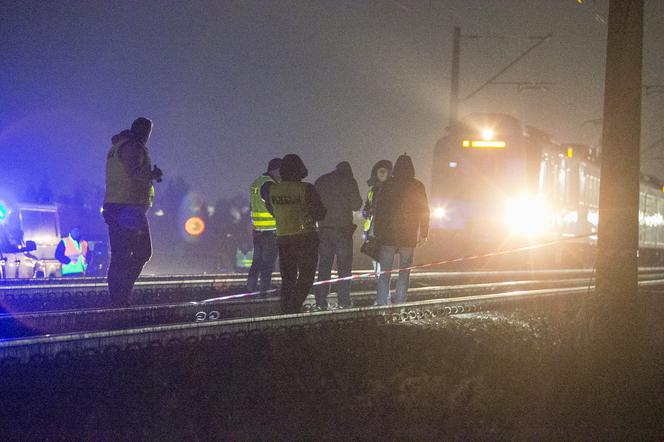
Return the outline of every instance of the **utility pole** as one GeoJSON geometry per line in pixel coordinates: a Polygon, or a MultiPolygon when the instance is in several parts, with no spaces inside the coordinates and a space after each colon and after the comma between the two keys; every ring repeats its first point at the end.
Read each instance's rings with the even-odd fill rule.
{"type": "Polygon", "coordinates": [[[644,0],[610,0],[608,26],[607,53],[603,126],[598,237],[597,279],[598,293],[607,296],[603,299],[616,309],[624,301],[635,295],[638,287],[638,255],[640,156],[640,144],[642,77],[643,12],[644,0]]]}
{"type": "Polygon", "coordinates": [[[452,68],[451,66],[451,88],[450,105],[449,124],[452,128],[456,123],[458,118],[459,98],[459,83],[460,61],[461,30],[458,26],[454,28],[453,35],[452,68]]]}

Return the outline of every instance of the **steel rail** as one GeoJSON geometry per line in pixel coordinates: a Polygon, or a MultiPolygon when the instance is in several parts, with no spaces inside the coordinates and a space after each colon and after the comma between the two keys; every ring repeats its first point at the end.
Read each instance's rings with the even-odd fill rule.
{"type": "MultiPolygon", "coordinates": [[[[589,275],[593,274],[593,269],[550,269],[548,270],[506,270],[484,271],[413,271],[410,277],[435,278],[456,278],[460,277],[477,278],[483,278],[492,277],[509,279],[522,278],[531,278],[558,277],[562,275],[589,275]]],[[[105,277],[89,278],[37,279],[22,279],[0,280],[0,293],[22,289],[94,288],[107,288],[107,281],[105,277]]],[[[199,274],[194,275],[143,276],[135,283],[137,287],[185,285],[211,285],[223,283],[246,283],[247,274],[199,274]]],[[[664,272],[664,267],[641,267],[638,272],[642,274],[664,272]]],[[[372,270],[354,270],[353,275],[369,274],[372,270]]],[[[273,281],[280,281],[280,275],[276,272],[273,276],[273,281]]],[[[331,274],[336,275],[336,271],[331,274]]]]}
{"type": "MultiPolygon", "coordinates": [[[[45,284],[0,286],[0,311],[25,312],[105,307],[110,303],[106,283],[99,278],[93,281],[71,280],[67,283],[45,284]]],[[[162,279],[141,279],[136,284],[133,297],[136,304],[167,304],[175,302],[202,300],[241,293],[245,285],[244,274],[229,278],[225,275],[194,275],[185,279],[178,276],[162,279]]],[[[592,269],[574,269],[570,270],[508,271],[458,272],[416,271],[411,274],[412,285],[432,285],[489,281],[511,281],[525,279],[550,279],[574,277],[592,276],[592,269]]],[[[371,289],[376,281],[370,272],[355,272],[356,279],[353,284],[354,289],[371,289]]],[[[664,272],[664,269],[642,269],[642,275],[664,272]]],[[[275,283],[279,282],[280,278],[275,278],[275,283]]]]}
{"type": "MultiPolygon", "coordinates": [[[[78,355],[90,355],[157,348],[173,345],[212,342],[238,334],[248,335],[273,332],[289,327],[311,327],[326,321],[376,321],[386,323],[407,321],[430,317],[459,314],[494,309],[501,305],[529,300],[565,296],[588,294],[595,287],[585,286],[512,291],[483,295],[479,295],[418,301],[388,306],[371,306],[325,312],[304,313],[254,318],[237,319],[142,327],[110,331],[75,333],[0,341],[0,366],[42,361],[52,359],[65,361],[78,355]]],[[[644,287],[664,286],[664,279],[639,282],[644,287]]]]}
{"type": "MultiPolygon", "coordinates": [[[[124,308],[102,308],[62,309],[34,312],[15,312],[0,314],[0,327],[5,338],[11,338],[49,333],[61,333],[79,331],[96,331],[124,327],[153,325],[183,322],[275,315],[279,313],[280,305],[278,297],[253,299],[250,298],[209,302],[183,302],[162,304],[140,305],[124,308]]],[[[490,293],[502,290],[531,289],[551,287],[567,287],[575,285],[588,285],[591,281],[586,278],[572,278],[574,279],[505,281],[435,286],[413,287],[409,288],[409,299],[416,300],[445,297],[455,297],[467,294],[490,293]]],[[[354,304],[361,306],[371,305],[375,296],[375,289],[366,291],[354,291],[352,295],[354,304]]],[[[641,280],[658,279],[664,278],[664,274],[641,275],[641,280]]],[[[314,296],[310,295],[305,301],[305,309],[312,308],[314,301],[314,296]]],[[[336,304],[336,294],[331,293],[328,300],[333,308],[336,304]]]]}
{"type": "MultiPolygon", "coordinates": [[[[246,317],[279,315],[280,303],[278,296],[264,299],[205,302],[188,302],[139,306],[124,308],[97,308],[74,310],[60,310],[34,313],[0,314],[0,326],[5,338],[10,338],[48,333],[67,333],[79,331],[96,331],[124,327],[153,325],[246,317]]],[[[442,286],[414,287],[409,290],[410,300],[418,300],[483,293],[491,293],[502,290],[533,289],[548,287],[552,285],[559,287],[586,284],[588,280],[576,279],[497,282],[442,286]]],[[[353,292],[352,298],[355,305],[364,306],[371,305],[375,296],[375,291],[353,292]]],[[[305,303],[305,309],[310,309],[316,300],[310,294],[305,303]]],[[[331,306],[336,305],[336,294],[330,294],[328,299],[331,306]]]]}

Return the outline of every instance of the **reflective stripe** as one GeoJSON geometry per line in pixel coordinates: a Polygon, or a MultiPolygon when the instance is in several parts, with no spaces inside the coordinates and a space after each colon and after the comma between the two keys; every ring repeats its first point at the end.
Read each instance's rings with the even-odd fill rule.
{"type": "Polygon", "coordinates": [[[269,212],[259,212],[253,213],[253,211],[251,215],[253,227],[271,227],[273,231],[276,228],[276,221],[269,212]]]}
{"type": "Polygon", "coordinates": [[[247,268],[251,267],[253,260],[253,250],[248,251],[245,255],[242,251],[236,248],[236,268],[247,268]]]}
{"type": "Polygon", "coordinates": [[[254,221],[253,224],[254,226],[259,227],[266,227],[271,226],[276,228],[276,221],[274,220],[268,220],[264,221],[254,221]]]}

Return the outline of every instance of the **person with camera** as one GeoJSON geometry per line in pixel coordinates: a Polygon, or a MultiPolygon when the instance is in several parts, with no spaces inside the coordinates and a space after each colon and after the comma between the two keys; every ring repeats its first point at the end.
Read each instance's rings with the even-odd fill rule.
{"type": "Polygon", "coordinates": [[[106,185],[104,203],[102,212],[109,229],[111,256],[108,272],[108,284],[112,307],[127,307],[133,286],[152,253],[150,233],[146,213],[152,205],[154,197],[153,181],[161,182],[163,173],[155,164],[153,168],[147,145],[153,126],[152,121],[141,116],[133,122],[129,130],[125,130],[112,137],[112,145],[107,155],[106,166],[106,185]]]}

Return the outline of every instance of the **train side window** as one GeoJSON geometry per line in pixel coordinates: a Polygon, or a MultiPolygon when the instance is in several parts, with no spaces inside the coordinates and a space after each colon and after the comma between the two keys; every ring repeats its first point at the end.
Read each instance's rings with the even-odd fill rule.
{"type": "Polygon", "coordinates": [[[647,239],[646,236],[645,213],[646,213],[646,200],[644,192],[640,192],[639,195],[639,243],[645,243],[647,239]]]}
{"type": "Polygon", "coordinates": [[[541,161],[539,181],[539,191],[540,195],[546,195],[548,190],[546,185],[547,183],[547,172],[548,174],[547,159],[545,155],[541,161]]]}
{"type": "Polygon", "coordinates": [[[663,245],[664,241],[664,222],[664,218],[661,217],[664,215],[664,199],[662,199],[660,195],[657,198],[657,213],[659,216],[658,218],[660,222],[657,228],[657,245],[659,246],[663,245]]]}
{"type": "Polygon", "coordinates": [[[587,201],[585,191],[586,193],[586,181],[585,168],[583,164],[579,164],[579,191],[578,189],[581,205],[587,206],[587,201]]]}
{"type": "Polygon", "coordinates": [[[558,187],[558,198],[560,201],[564,201],[567,195],[566,174],[566,168],[565,159],[563,158],[559,160],[558,171],[557,181],[558,187]]]}
{"type": "Polygon", "coordinates": [[[658,221],[656,215],[655,217],[657,206],[656,200],[654,196],[650,194],[646,194],[646,238],[647,242],[652,244],[656,243],[657,239],[657,233],[658,221]]]}

